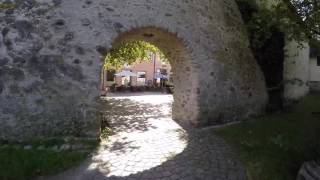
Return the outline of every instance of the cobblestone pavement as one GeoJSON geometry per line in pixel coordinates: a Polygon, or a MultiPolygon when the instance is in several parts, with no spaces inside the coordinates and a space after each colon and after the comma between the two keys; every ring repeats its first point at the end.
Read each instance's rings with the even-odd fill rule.
{"type": "Polygon", "coordinates": [[[229,147],[224,142],[224,141],[215,135],[212,130],[194,130],[186,131],[171,119],[171,106],[173,99],[171,95],[159,94],[133,94],[125,96],[116,96],[105,98],[108,103],[106,113],[106,118],[113,130],[113,135],[106,141],[102,143],[100,149],[94,154],[92,158],[79,167],[48,179],[79,180],[173,180],[177,179],[186,180],[241,180],[246,179],[245,171],[239,162],[235,161],[229,147]]]}

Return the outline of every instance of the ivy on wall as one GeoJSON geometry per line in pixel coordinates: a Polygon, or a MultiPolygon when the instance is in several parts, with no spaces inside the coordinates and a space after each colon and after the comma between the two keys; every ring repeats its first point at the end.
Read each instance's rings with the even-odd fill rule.
{"type": "Polygon", "coordinates": [[[243,15],[245,21],[247,25],[249,33],[252,37],[252,43],[254,43],[254,46],[262,46],[272,35],[271,31],[275,28],[284,33],[288,39],[293,39],[299,42],[306,41],[313,41],[313,43],[320,43],[316,41],[318,41],[320,37],[320,0],[276,0],[271,4],[271,0],[236,0],[238,4],[243,15]]]}
{"type": "Polygon", "coordinates": [[[281,109],[283,104],[282,98],[283,90],[283,80],[284,58],[284,35],[281,31],[277,24],[278,24],[277,20],[273,17],[273,13],[269,10],[265,8],[261,8],[256,4],[255,0],[238,0],[237,2],[244,21],[246,25],[249,37],[251,49],[261,69],[264,74],[269,96],[269,108],[271,111],[281,109]]]}
{"type": "Polygon", "coordinates": [[[5,2],[1,3],[0,1],[0,10],[11,9],[17,8],[15,7],[18,6],[14,3],[5,2]]]}
{"type": "Polygon", "coordinates": [[[247,27],[251,48],[258,63],[263,71],[268,89],[269,97],[269,103],[274,110],[281,109],[283,102],[283,82],[284,51],[285,39],[294,40],[298,42],[309,42],[315,54],[320,53],[320,44],[318,40],[320,36],[320,0],[274,0],[272,5],[270,0],[236,0],[240,9],[244,21],[247,27]]]}

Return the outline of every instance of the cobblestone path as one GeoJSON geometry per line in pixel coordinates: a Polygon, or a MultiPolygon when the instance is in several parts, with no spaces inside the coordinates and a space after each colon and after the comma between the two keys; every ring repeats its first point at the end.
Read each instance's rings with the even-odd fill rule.
{"type": "Polygon", "coordinates": [[[194,130],[186,131],[171,119],[171,106],[173,99],[171,95],[157,94],[136,94],[134,95],[107,97],[106,119],[113,130],[113,135],[106,141],[102,143],[100,149],[93,155],[91,159],[79,167],[48,179],[79,180],[172,180],[178,179],[185,180],[242,180],[246,179],[245,171],[239,162],[235,161],[228,145],[220,138],[215,135],[212,130],[194,130]]]}

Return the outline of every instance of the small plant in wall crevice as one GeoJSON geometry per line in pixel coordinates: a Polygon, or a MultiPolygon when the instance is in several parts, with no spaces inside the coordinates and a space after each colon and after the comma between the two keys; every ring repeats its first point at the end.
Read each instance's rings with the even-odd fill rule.
{"type": "Polygon", "coordinates": [[[103,140],[107,140],[109,137],[110,136],[114,133],[112,131],[111,128],[107,127],[106,127],[102,129],[101,132],[100,138],[103,140]]]}

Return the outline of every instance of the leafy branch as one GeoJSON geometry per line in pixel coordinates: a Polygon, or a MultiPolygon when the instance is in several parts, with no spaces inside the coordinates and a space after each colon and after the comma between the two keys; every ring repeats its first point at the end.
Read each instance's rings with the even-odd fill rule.
{"type": "Polygon", "coordinates": [[[160,54],[161,59],[166,59],[164,54],[162,53],[160,49],[153,45],[147,42],[143,41],[128,41],[130,42],[126,42],[122,43],[115,47],[110,50],[105,59],[104,68],[107,69],[113,68],[114,69],[118,69],[122,67],[126,64],[130,65],[135,63],[138,62],[147,61],[151,59],[150,57],[152,53],[155,53],[160,54]]]}
{"type": "Polygon", "coordinates": [[[295,40],[299,42],[308,41],[318,41],[320,37],[320,0],[280,0],[276,1],[270,6],[270,0],[259,0],[258,4],[256,0],[237,0],[238,4],[243,15],[245,16],[244,19],[247,25],[250,36],[254,47],[261,47],[265,44],[272,34],[272,32],[276,29],[284,33],[287,38],[295,40]]]}

